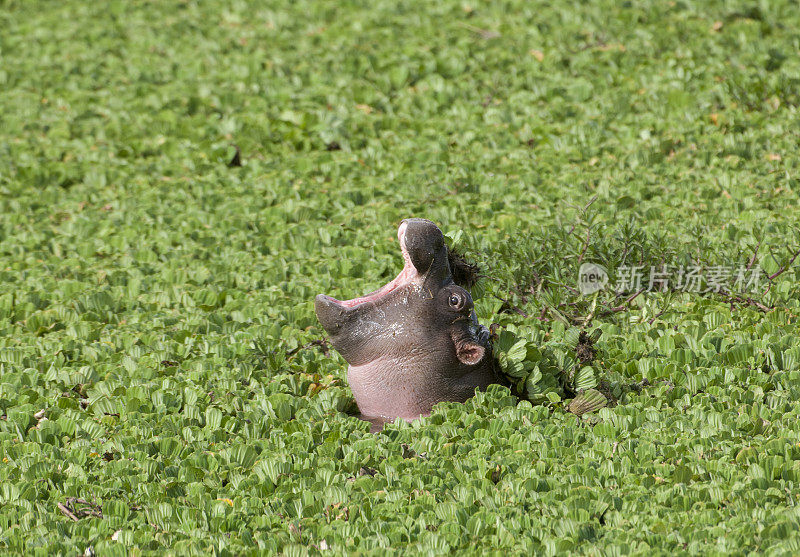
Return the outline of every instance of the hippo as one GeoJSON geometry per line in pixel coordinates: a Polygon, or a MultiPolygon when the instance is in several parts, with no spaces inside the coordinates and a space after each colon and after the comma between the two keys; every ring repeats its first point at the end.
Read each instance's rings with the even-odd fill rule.
{"type": "Polygon", "coordinates": [[[315,308],[318,320],[330,337],[331,344],[349,364],[347,379],[363,419],[378,425],[399,418],[410,421],[429,414],[434,404],[443,401],[462,402],[474,395],[476,388],[484,389],[491,384],[500,382],[496,376],[489,330],[478,323],[470,293],[454,281],[443,233],[434,223],[425,219],[412,218],[403,220],[398,229],[398,239],[405,265],[397,277],[381,288],[363,296],[348,300],[340,300],[321,294],[316,297],[315,308]]]}

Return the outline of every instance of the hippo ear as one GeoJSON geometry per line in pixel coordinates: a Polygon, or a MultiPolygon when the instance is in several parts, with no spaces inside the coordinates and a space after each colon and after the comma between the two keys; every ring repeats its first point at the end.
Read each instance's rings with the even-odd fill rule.
{"type": "Polygon", "coordinates": [[[471,340],[457,339],[456,338],[455,343],[456,354],[460,362],[466,365],[477,365],[483,358],[486,351],[485,347],[471,340]]]}

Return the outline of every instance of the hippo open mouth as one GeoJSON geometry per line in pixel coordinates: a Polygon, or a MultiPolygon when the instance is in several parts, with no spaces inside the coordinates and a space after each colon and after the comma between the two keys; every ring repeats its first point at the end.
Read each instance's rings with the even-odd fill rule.
{"type": "Polygon", "coordinates": [[[419,277],[419,273],[412,262],[408,250],[405,245],[405,233],[408,225],[407,221],[403,221],[398,230],[398,239],[404,261],[404,266],[401,272],[391,281],[382,287],[363,296],[354,298],[349,300],[338,300],[332,297],[323,295],[319,295],[317,299],[322,298],[329,302],[348,308],[352,308],[361,304],[368,302],[376,302],[386,295],[397,289],[409,286],[413,281],[419,277]]]}
{"type": "Polygon", "coordinates": [[[349,364],[348,381],[363,416],[369,418],[392,419],[400,417],[410,420],[430,412],[433,405],[441,401],[463,401],[473,395],[475,390],[496,382],[491,361],[491,347],[488,330],[477,322],[470,293],[453,281],[443,234],[435,224],[425,219],[406,219],[399,225],[398,238],[405,265],[397,277],[384,286],[366,295],[349,300],[341,300],[321,294],[316,297],[315,308],[319,321],[330,336],[332,345],[349,364]]]}

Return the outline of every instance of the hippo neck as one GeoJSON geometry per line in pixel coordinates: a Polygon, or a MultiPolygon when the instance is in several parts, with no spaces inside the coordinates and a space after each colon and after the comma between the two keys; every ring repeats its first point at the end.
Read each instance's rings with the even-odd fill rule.
{"type": "MultiPolygon", "coordinates": [[[[412,420],[422,415],[429,415],[434,404],[443,401],[462,402],[473,396],[476,387],[484,388],[495,381],[489,366],[482,364],[469,368],[462,366],[462,374],[444,376],[420,372],[420,361],[409,363],[408,358],[382,357],[366,364],[348,367],[348,381],[360,410],[364,416],[393,419],[398,417],[408,420],[412,420]]],[[[442,365],[431,360],[429,365],[432,370],[442,365]]]]}

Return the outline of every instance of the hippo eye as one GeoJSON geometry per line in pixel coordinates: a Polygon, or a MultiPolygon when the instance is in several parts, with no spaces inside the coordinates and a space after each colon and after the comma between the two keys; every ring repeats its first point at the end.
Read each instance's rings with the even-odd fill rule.
{"type": "Polygon", "coordinates": [[[457,294],[451,294],[448,300],[450,306],[455,309],[460,309],[463,305],[463,300],[461,296],[457,294]]]}

